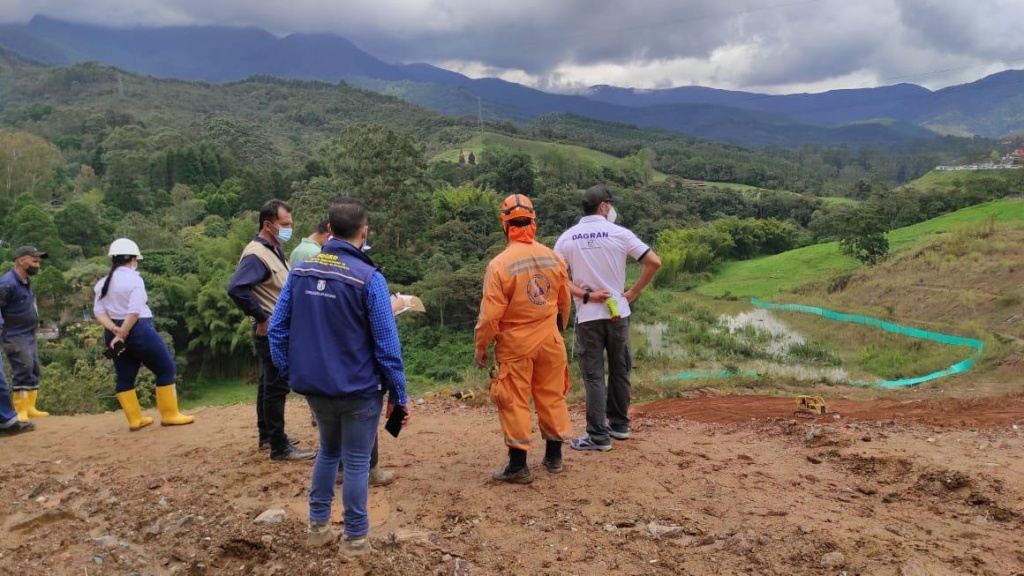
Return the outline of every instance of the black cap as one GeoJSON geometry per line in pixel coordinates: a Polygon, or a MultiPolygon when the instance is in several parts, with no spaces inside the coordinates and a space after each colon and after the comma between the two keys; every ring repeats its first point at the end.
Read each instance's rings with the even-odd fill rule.
{"type": "Polygon", "coordinates": [[[583,202],[586,206],[595,207],[604,202],[617,203],[621,201],[621,197],[613,195],[609,190],[605,184],[599,184],[591,187],[586,190],[583,197],[583,202]]]}
{"type": "Polygon", "coordinates": [[[22,257],[29,256],[38,257],[44,259],[48,257],[47,253],[39,250],[32,246],[21,246],[15,250],[13,258],[16,260],[22,257]]]}

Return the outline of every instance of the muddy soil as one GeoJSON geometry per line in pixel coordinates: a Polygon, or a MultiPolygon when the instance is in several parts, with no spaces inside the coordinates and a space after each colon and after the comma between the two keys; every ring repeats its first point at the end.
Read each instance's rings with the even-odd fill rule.
{"type": "MultiPolygon", "coordinates": [[[[636,406],[632,438],[606,453],[565,453],[565,472],[552,476],[540,466],[542,444],[538,435],[529,462],[536,481],[528,486],[494,485],[488,478],[506,457],[494,408],[461,406],[449,400],[430,401],[415,412],[412,426],[397,440],[381,435],[382,464],[401,475],[392,486],[371,489],[372,555],[348,561],[331,549],[311,551],[303,548],[310,463],[270,463],[267,452],[258,452],[251,405],[197,409],[195,425],[174,428],[155,426],[130,434],[121,413],[39,419],[37,432],[0,439],[0,574],[110,575],[227,574],[511,574],[862,574],[867,575],[1024,574],[1024,421],[1024,399],[1017,397],[975,401],[832,403],[841,417],[802,421],[791,417],[793,400],[762,397],[700,398],[636,406]],[[278,524],[253,523],[262,512],[276,508],[285,512],[278,524]]],[[[288,404],[289,431],[310,447],[316,438],[303,403],[288,404]]],[[[573,409],[573,423],[583,431],[582,406],[573,409]]]]}

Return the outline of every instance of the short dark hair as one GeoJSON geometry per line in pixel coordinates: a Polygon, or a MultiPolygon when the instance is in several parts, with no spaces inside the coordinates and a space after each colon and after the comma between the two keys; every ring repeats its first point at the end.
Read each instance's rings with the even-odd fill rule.
{"type": "Polygon", "coordinates": [[[325,234],[330,232],[330,220],[326,218],[320,222],[316,227],[316,233],[321,234],[325,234]]]}
{"type": "Polygon", "coordinates": [[[284,209],[287,213],[291,213],[292,209],[290,205],[284,201],[277,199],[272,199],[268,201],[261,207],[259,215],[259,226],[262,231],[265,222],[272,222],[277,221],[280,209],[284,209]]]}
{"type": "Polygon", "coordinates": [[[360,229],[368,223],[368,211],[365,205],[357,199],[345,197],[335,199],[331,204],[329,209],[328,218],[333,236],[339,239],[350,239],[356,236],[360,229]]]}

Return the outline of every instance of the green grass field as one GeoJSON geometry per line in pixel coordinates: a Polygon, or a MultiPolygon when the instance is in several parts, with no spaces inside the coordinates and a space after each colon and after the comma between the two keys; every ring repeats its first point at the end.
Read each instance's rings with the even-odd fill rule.
{"type": "Polygon", "coordinates": [[[854,206],[858,205],[861,201],[855,199],[843,197],[822,197],[821,199],[825,205],[830,206],[839,206],[843,205],[850,206],[854,206]]]}
{"type": "MultiPolygon", "coordinates": [[[[766,297],[810,283],[825,281],[832,275],[850,272],[861,266],[856,260],[840,253],[838,243],[834,242],[806,247],[780,254],[747,261],[728,262],[714,280],[697,288],[698,293],[711,296],[721,296],[727,293],[741,297],[766,297]]],[[[948,232],[965,227],[984,224],[989,221],[1006,223],[1024,227],[1024,202],[1003,200],[968,208],[908,227],[889,232],[890,251],[895,251],[932,235],[948,232]]]]}
{"type": "MultiPolygon", "coordinates": [[[[739,191],[749,196],[754,196],[759,191],[764,189],[753,186],[743,184],[726,182],[704,181],[708,186],[739,191]]],[[[775,192],[786,192],[781,190],[775,192]]]]}
{"type": "MultiPolygon", "coordinates": [[[[708,181],[704,181],[708,186],[738,191],[748,198],[756,198],[759,192],[771,189],[757,187],[744,184],[726,182],[708,181]]],[[[785,195],[785,194],[798,195],[797,193],[784,190],[771,190],[772,192],[785,195]]]]}
{"type": "Polygon", "coordinates": [[[200,383],[190,388],[181,395],[180,403],[183,410],[186,410],[202,406],[219,406],[255,402],[257,391],[255,384],[246,384],[242,379],[227,379],[200,383]]]}
{"type": "MultiPolygon", "coordinates": [[[[472,151],[475,156],[479,156],[486,147],[497,146],[519,151],[535,156],[549,149],[554,149],[566,154],[572,154],[582,159],[591,161],[601,166],[613,167],[623,165],[627,161],[608,154],[580,146],[520,139],[499,134],[485,132],[474,137],[465,143],[459,148],[446,151],[434,157],[431,161],[457,162],[461,151],[472,151]]],[[[657,182],[667,180],[667,175],[658,171],[653,171],[653,180],[657,182]]]]}
{"type": "Polygon", "coordinates": [[[942,171],[932,170],[921,177],[905,185],[904,188],[913,188],[919,190],[946,190],[953,189],[957,182],[964,183],[986,178],[1001,178],[1010,176],[1013,172],[1012,170],[991,170],[969,171],[942,171]]]}
{"type": "MultiPolygon", "coordinates": [[[[704,181],[708,186],[738,191],[748,198],[756,198],[759,192],[767,189],[743,184],[726,182],[704,181]]],[[[851,198],[839,197],[821,197],[820,200],[825,204],[830,206],[839,205],[858,205],[859,201],[851,198]]],[[[798,193],[785,190],[771,190],[771,192],[782,195],[787,195],[800,196],[798,193]]]]}

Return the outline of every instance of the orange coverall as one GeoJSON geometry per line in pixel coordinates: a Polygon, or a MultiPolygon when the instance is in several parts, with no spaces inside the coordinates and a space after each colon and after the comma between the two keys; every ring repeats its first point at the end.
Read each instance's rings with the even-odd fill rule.
{"type": "Polygon", "coordinates": [[[486,352],[491,342],[495,340],[495,357],[499,370],[497,378],[491,381],[489,394],[498,409],[506,446],[529,451],[531,434],[530,398],[532,394],[542,435],[545,440],[565,441],[572,428],[565,399],[569,388],[568,360],[561,331],[568,324],[571,302],[566,265],[555,252],[532,239],[532,235],[513,228],[507,248],[490,262],[484,277],[483,295],[475,336],[476,352],[486,352]],[[557,317],[560,311],[563,326],[558,326],[557,317]]]}

